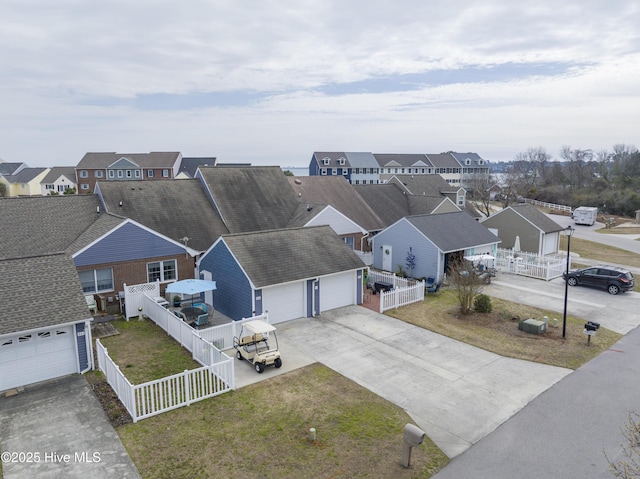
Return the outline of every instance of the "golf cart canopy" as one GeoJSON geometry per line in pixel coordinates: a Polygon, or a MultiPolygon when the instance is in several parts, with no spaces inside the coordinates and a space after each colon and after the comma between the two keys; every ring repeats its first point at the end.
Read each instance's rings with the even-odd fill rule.
{"type": "Polygon", "coordinates": [[[242,324],[242,328],[253,334],[262,334],[277,330],[274,326],[264,321],[260,320],[253,320],[242,324]]]}

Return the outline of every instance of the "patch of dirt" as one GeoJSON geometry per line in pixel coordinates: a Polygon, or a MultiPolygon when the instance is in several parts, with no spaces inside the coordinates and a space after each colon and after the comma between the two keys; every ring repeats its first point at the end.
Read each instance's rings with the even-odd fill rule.
{"type": "Polygon", "coordinates": [[[116,394],[108,383],[104,382],[98,382],[92,385],[92,389],[106,414],[111,424],[114,428],[132,422],[131,417],[122,403],[121,403],[116,394]]]}

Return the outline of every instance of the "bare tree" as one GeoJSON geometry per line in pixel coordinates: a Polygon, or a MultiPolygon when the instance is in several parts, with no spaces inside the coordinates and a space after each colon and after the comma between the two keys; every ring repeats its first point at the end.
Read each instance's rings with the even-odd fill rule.
{"type": "Polygon", "coordinates": [[[640,415],[637,413],[630,413],[628,421],[622,431],[627,443],[622,445],[622,458],[612,461],[604,454],[609,463],[611,472],[615,478],[629,479],[640,478],[640,415]]]}
{"type": "Polygon", "coordinates": [[[463,314],[469,314],[473,309],[473,302],[476,296],[482,292],[483,288],[483,281],[476,273],[471,262],[462,259],[452,263],[449,267],[449,275],[451,283],[456,292],[457,297],[460,304],[460,312],[463,314]]]}

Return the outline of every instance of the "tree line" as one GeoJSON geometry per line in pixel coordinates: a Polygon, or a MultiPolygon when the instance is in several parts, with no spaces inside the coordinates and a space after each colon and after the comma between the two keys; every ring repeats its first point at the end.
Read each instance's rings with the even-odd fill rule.
{"type": "MultiPolygon", "coordinates": [[[[580,149],[563,146],[559,153],[559,158],[555,158],[542,147],[531,148],[517,154],[512,162],[507,164],[499,182],[503,188],[502,201],[507,205],[515,201],[520,196],[546,202],[567,205],[575,208],[579,206],[596,206],[604,213],[630,217],[635,217],[635,211],[640,208],[640,151],[633,145],[617,144],[611,151],[605,150],[595,152],[589,149],[580,149]]],[[[473,189],[477,200],[487,195],[480,191],[477,182],[473,189]]],[[[482,182],[487,189],[496,182],[496,178],[489,177],[482,182]]]]}

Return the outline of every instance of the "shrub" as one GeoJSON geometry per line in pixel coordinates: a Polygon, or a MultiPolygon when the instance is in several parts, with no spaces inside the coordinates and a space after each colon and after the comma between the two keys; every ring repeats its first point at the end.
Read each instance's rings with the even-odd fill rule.
{"type": "Polygon", "coordinates": [[[474,308],[477,312],[482,313],[490,313],[492,310],[491,298],[485,294],[481,294],[476,296],[474,300],[474,308]]]}

